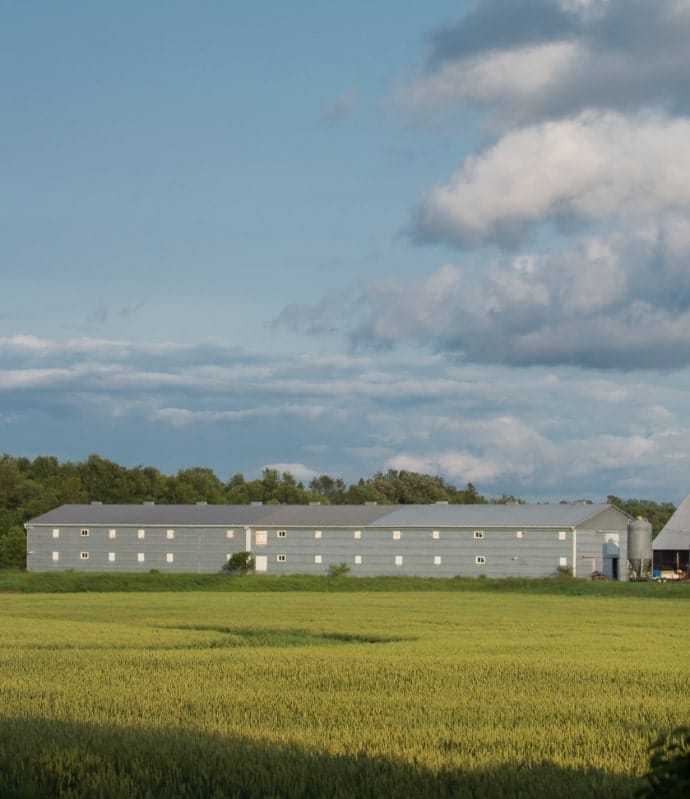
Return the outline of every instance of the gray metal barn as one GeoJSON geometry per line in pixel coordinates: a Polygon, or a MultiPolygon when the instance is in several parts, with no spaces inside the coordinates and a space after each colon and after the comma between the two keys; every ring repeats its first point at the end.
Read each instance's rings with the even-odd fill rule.
{"type": "Polygon", "coordinates": [[[564,504],[392,505],[172,505],[113,505],[94,503],[87,505],[65,505],[27,522],[27,568],[31,571],[75,570],[104,572],[115,571],[219,572],[233,552],[252,551],[258,574],[327,574],[330,564],[346,563],[354,576],[404,575],[430,577],[470,576],[509,577],[541,577],[555,574],[559,568],[570,569],[576,577],[588,577],[596,570],[613,579],[627,579],[627,515],[612,505],[583,503],[564,504]]]}
{"type": "Polygon", "coordinates": [[[654,540],[652,544],[655,570],[661,570],[690,571],[690,495],[688,495],[678,507],[654,540]]]}

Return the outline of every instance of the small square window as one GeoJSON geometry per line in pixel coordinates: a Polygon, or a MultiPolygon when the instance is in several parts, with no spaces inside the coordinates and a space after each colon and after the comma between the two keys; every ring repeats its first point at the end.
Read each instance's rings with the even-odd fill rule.
{"type": "Polygon", "coordinates": [[[59,528],[53,528],[52,531],[52,538],[56,539],[59,538],[60,532],[59,528]]]}
{"type": "Polygon", "coordinates": [[[138,529],[137,532],[137,538],[140,539],[140,540],[145,538],[145,529],[138,529]]]}
{"type": "Polygon", "coordinates": [[[356,554],[354,557],[354,563],[357,565],[361,565],[363,561],[363,558],[361,554],[356,554]]]}
{"type": "Polygon", "coordinates": [[[475,564],[478,565],[483,565],[487,562],[485,556],[481,555],[477,555],[475,558],[475,564]]]}
{"type": "Polygon", "coordinates": [[[435,540],[440,540],[440,531],[438,530],[433,530],[432,533],[432,539],[435,540]]]}
{"type": "Polygon", "coordinates": [[[318,554],[316,555],[314,555],[314,563],[317,564],[321,564],[322,562],[322,555],[318,554]]]}
{"type": "Polygon", "coordinates": [[[166,532],[166,539],[169,540],[173,540],[175,537],[175,533],[174,529],[167,529],[166,532]]]}
{"type": "Polygon", "coordinates": [[[117,530],[112,528],[108,530],[108,538],[111,539],[115,539],[117,536],[117,530]]]}
{"type": "Polygon", "coordinates": [[[277,562],[281,563],[285,563],[287,559],[287,558],[286,554],[278,554],[277,557],[277,562]]]}
{"type": "Polygon", "coordinates": [[[399,566],[403,565],[403,556],[401,555],[396,555],[395,558],[395,566],[399,566]]]}
{"type": "Polygon", "coordinates": [[[140,563],[145,561],[145,553],[138,553],[137,556],[137,561],[140,562],[140,563]]]}
{"type": "Polygon", "coordinates": [[[257,546],[267,546],[267,531],[256,530],[255,541],[257,546]]]}
{"type": "Polygon", "coordinates": [[[174,561],[174,553],[166,553],[166,562],[169,563],[173,563],[174,561]]]}
{"type": "Polygon", "coordinates": [[[233,529],[229,529],[227,530],[226,531],[226,539],[233,539],[234,537],[234,531],[233,529]]]}
{"type": "Polygon", "coordinates": [[[442,565],[442,556],[438,555],[435,555],[433,561],[434,565],[442,565]]]}
{"type": "Polygon", "coordinates": [[[473,535],[474,539],[483,539],[484,537],[484,531],[482,530],[474,530],[473,535]]]}
{"type": "Polygon", "coordinates": [[[559,566],[562,567],[567,567],[568,565],[568,558],[566,557],[560,557],[559,560],[559,566]]]}
{"type": "Polygon", "coordinates": [[[89,552],[82,551],[81,553],[80,551],[80,559],[85,560],[89,559],[89,552]]]}
{"type": "Polygon", "coordinates": [[[59,552],[57,551],[53,551],[52,554],[52,560],[55,561],[59,561],[59,552]]]}
{"type": "Polygon", "coordinates": [[[524,536],[524,532],[521,530],[517,530],[516,533],[516,538],[518,539],[522,539],[524,536]]]}
{"type": "Polygon", "coordinates": [[[392,539],[395,540],[400,540],[401,538],[401,531],[399,530],[393,530],[392,533],[392,539]]]}
{"type": "Polygon", "coordinates": [[[353,535],[354,539],[359,540],[362,538],[362,534],[361,530],[355,530],[353,535]]]}
{"type": "Polygon", "coordinates": [[[277,531],[277,537],[280,538],[285,538],[286,536],[286,530],[282,529],[278,530],[277,531]]]}
{"type": "Polygon", "coordinates": [[[116,553],[114,552],[109,552],[108,555],[108,561],[111,562],[115,562],[116,560],[116,553]]]}
{"type": "Polygon", "coordinates": [[[89,536],[89,529],[86,528],[82,528],[80,532],[81,532],[81,536],[85,537],[89,536]]]}
{"type": "Polygon", "coordinates": [[[314,533],[314,538],[318,540],[322,538],[322,531],[320,530],[315,530],[314,533]]]}
{"type": "Polygon", "coordinates": [[[566,531],[559,531],[558,534],[558,539],[559,541],[563,541],[567,540],[567,535],[566,531]]]}

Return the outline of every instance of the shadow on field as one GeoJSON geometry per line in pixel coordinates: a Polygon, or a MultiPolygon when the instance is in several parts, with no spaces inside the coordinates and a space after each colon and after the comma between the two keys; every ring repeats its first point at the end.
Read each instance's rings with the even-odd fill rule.
{"type": "Polygon", "coordinates": [[[352,633],[327,632],[317,633],[302,629],[266,629],[238,628],[225,626],[193,624],[169,626],[157,625],[158,629],[188,630],[219,633],[227,636],[224,641],[225,646],[277,647],[319,645],[331,643],[336,644],[358,643],[371,644],[392,643],[415,640],[413,637],[356,634],[352,633]]]}
{"type": "Polygon", "coordinates": [[[511,763],[492,770],[449,770],[435,773],[420,765],[366,755],[336,756],[295,745],[170,729],[148,730],[41,720],[8,719],[0,721],[0,795],[5,799],[35,799],[89,797],[136,799],[140,797],[192,798],[235,797],[397,797],[560,797],[632,797],[635,787],[634,780],[595,770],[564,769],[548,762],[527,767],[511,763]]]}

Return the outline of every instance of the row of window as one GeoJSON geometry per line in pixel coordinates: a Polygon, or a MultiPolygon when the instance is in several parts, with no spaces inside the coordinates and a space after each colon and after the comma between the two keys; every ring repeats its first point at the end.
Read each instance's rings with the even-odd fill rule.
{"type": "MultiPolygon", "coordinates": [[[[117,553],[113,552],[107,552],[107,558],[109,562],[115,562],[117,559],[117,553]]],[[[80,560],[90,560],[90,555],[89,551],[80,551],[80,560]]],[[[166,563],[174,563],[174,553],[166,553],[165,558],[166,563]]],[[[146,561],[145,553],[137,553],[137,562],[142,563],[146,561]]],[[[52,551],[52,560],[56,562],[60,560],[60,555],[59,551],[52,551]]],[[[226,557],[229,559],[230,555],[226,557]]]]}
{"type": "MultiPolygon", "coordinates": [[[[394,558],[394,564],[401,567],[404,563],[404,555],[396,555],[394,558]]],[[[487,562],[485,556],[479,555],[475,557],[475,565],[483,565],[487,562]]],[[[363,562],[363,557],[360,553],[353,556],[353,561],[355,565],[361,565],[363,562]]],[[[276,555],[276,559],[278,563],[283,563],[287,562],[287,555],[283,553],[276,555]]],[[[433,558],[433,565],[442,565],[442,555],[435,555],[433,558]]],[[[323,563],[322,555],[318,554],[314,556],[314,563],[318,565],[323,563]]]]}
{"type": "MultiPolygon", "coordinates": [[[[257,530],[255,533],[255,542],[257,546],[262,546],[267,545],[268,539],[268,531],[264,530],[257,530]]],[[[473,530],[473,538],[476,540],[484,539],[485,534],[484,530],[473,530]]],[[[392,540],[402,540],[402,530],[392,530],[392,540]]],[[[441,535],[439,530],[432,530],[431,533],[432,540],[440,540],[441,535]]],[[[567,531],[558,531],[558,540],[563,541],[567,540],[567,531]]],[[[352,537],[356,540],[362,539],[362,530],[355,530],[352,537]]],[[[277,530],[277,538],[286,538],[287,534],[286,530],[277,530]]],[[[318,540],[322,538],[322,530],[314,530],[314,538],[318,540]]],[[[516,538],[520,539],[524,538],[524,530],[517,530],[515,534],[516,538]]]]}
{"type": "MultiPolygon", "coordinates": [[[[257,546],[265,546],[268,542],[268,530],[256,530],[255,535],[255,542],[257,546]]],[[[473,537],[476,541],[484,538],[484,530],[473,530],[473,537]]],[[[109,528],[108,533],[108,539],[117,539],[118,532],[116,528],[109,528]]],[[[401,540],[403,533],[399,530],[392,530],[392,540],[401,540]]],[[[175,537],[175,529],[166,529],[166,539],[172,541],[175,537]]],[[[146,537],[146,530],[140,527],[137,531],[137,538],[141,540],[146,537]]],[[[567,531],[558,531],[558,541],[567,541],[567,531]]],[[[287,531],[283,529],[278,529],[276,533],[278,538],[287,538],[287,531]]],[[[431,530],[432,540],[440,540],[440,530],[431,530]]],[[[233,539],[235,535],[234,529],[226,529],[226,539],[233,539]]],[[[362,537],[362,530],[355,530],[352,537],[359,541],[362,537]]],[[[81,528],[81,537],[88,537],[91,532],[89,528],[81,528]]],[[[60,536],[60,528],[53,528],[52,537],[57,540],[60,536]]],[[[318,540],[322,538],[322,530],[314,530],[314,538],[318,540]]],[[[524,531],[518,529],[515,534],[518,539],[524,538],[524,531]]]]}
{"type": "MultiPolygon", "coordinates": [[[[474,561],[476,565],[486,565],[486,557],[483,555],[476,555],[474,561]]],[[[401,567],[404,563],[404,555],[396,555],[394,559],[394,564],[401,567]]],[[[287,554],[281,553],[276,556],[277,563],[287,563],[287,554]]],[[[354,565],[361,565],[364,557],[360,554],[356,554],[353,559],[354,565]]],[[[433,565],[442,565],[442,556],[436,554],[433,558],[433,565]]],[[[118,555],[114,552],[108,552],[107,557],[109,562],[115,562],[118,555]]],[[[165,557],[166,563],[174,563],[174,553],[166,553],[165,557]]],[[[80,554],[80,560],[90,560],[90,553],[87,551],[82,551],[80,554]]],[[[559,565],[563,567],[568,566],[568,561],[567,557],[559,557],[559,565]]],[[[142,563],[146,561],[145,553],[137,553],[137,562],[142,563]]],[[[314,557],[314,563],[318,565],[323,563],[322,555],[316,554],[314,557]]],[[[56,562],[60,560],[60,555],[59,551],[52,551],[52,560],[56,562]]],[[[230,560],[232,554],[226,554],[226,560],[230,560]]]]}
{"type": "MultiPolygon", "coordinates": [[[[118,530],[115,528],[108,528],[108,538],[112,540],[116,539],[118,536],[118,530]]],[[[165,531],[166,540],[175,540],[175,530],[170,528],[165,531]]],[[[140,541],[146,538],[146,530],[140,527],[137,531],[137,537],[140,541]]],[[[60,539],[60,528],[52,528],[52,535],[53,539],[60,539]]],[[[91,535],[91,530],[88,528],[81,528],[80,533],[82,537],[87,537],[91,535]]],[[[235,534],[234,529],[226,529],[226,539],[233,539],[235,534]]],[[[278,531],[283,533],[286,531],[278,531]]]]}

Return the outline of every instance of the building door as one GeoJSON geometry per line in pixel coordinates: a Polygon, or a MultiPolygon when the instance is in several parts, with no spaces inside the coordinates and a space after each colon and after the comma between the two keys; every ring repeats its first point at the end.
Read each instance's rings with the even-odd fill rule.
{"type": "Polygon", "coordinates": [[[612,580],[619,580],[619,558],[611,558],[612,580]]]}
{"type": "Polygon", "coordinates": [[[255,560],[255,572],[259,573],[263,573],[267,572],[267,555],[256,555],[255,560]]]}

